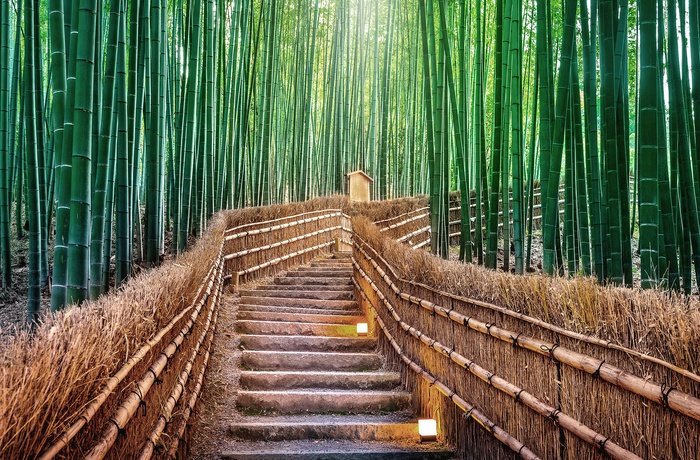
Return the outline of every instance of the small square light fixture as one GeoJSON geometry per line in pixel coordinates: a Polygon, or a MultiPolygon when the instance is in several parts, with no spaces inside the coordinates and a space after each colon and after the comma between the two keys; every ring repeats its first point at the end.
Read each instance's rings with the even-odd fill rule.
{"type": "Polygon", "coordinates": [[[368,333],[368,323],[357,323],[357,335],[360,336],[366,336],[368,333]]]}
{"type": "Polygon", "coordinates": [[[432,419],[418,419],[418,428],[421,443],[437,442],[437,425],[436,420],[432,419]]]}

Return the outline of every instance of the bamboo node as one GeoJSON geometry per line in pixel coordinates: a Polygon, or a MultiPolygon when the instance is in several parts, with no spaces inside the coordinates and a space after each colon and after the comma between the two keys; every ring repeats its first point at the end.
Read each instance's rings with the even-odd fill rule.
{"type": "Polygon", "coordinates": [[[490,386],[493,386],[492,380],[495,375],[496,374],[490,373],[489,374],[487,378],[488,382],[490,386]]]}
{"type": "Polygon", "coordinates": [[[464,418],[467,420],[471,418],[473,411],[474,413],[475,407],[476,406],[472,406],[466,413],[465,411],[464,418]]]}
{"type": "Polygon", "coordinates": [[[601,453],[604,453],[605,451],[605,446],[608,441],[609,441],[610,437],[606,437],[605,439],[601,441],[597,441],[598,447],[601,453]]]}
{"type": "Polygon", "coordinates": [[[523,443],[520,448],[518,450],[516,454],[518,458],[522,458],[522,451],[525,447],[525,445],[523,443]]]}
{"type": "Polygon", "coordinates": [[[559,422],[558,417],[562,410],[556,409],[550,413],[549,418],[551,419],[555,426],[559,426],[559,422]]]}
{"type": "Polygon", "coordinates": [[[520,337],[523,333],[521,332],[514,337],[511,337],[513,341],[512,343],[513,347],[518,347],[519,345],[518,341],[520,337]]]}
{"type": "Polygon", "coordinates": [[[146,403],[142,398],[141,401],[139,403],[139,408],[141,408],[142,414],[142,416],[146,416],[147,414],[147,410],[146,403]]]}
{"type": "Polygon", "coordinates": [[[493,323],[486,323],[485,326],[487,333],[487,335],[491,336],[490,328],[495,324],[493,323]]]}
{"type": "Polygon", "coordinates": [[[540,349],[545,352],[546,352],[550,355],[550,359],[553,361],[557,361],[557,360],[554,355],[554,351],[560,346],[557,342],[550,347],[544,344],[540,346],[540,349]]]}
{"type": "Polygon", "coordinates": [[[605,359],[603,359],[597,369],[592,375],[593,378],[596,379],[600,377],[600,371],[602,367],[605,362],[605,359]]]}
{"type": "Polygon", "coordinates": [[[471,318],[471,316],[468,317],[463,320],[463,322],[464,326],[469,327],[469,322],[471,318]]]}
{"type": "Polygon", "coordinates": [[[515,396],[514,400],[515,400],[516,403],[518,403],[520,402],[521,394],[525,391],[524,389],[520,389],[515,396]]]}
{"type": "Polygon", "coordinates": [[[675,389],[672,385],[667,385],[664,383],[661,387],[661,392],[662,398],[661,403],[663,407],[669,407],[669,403],[668,399],[669,395],[675,389]]]}

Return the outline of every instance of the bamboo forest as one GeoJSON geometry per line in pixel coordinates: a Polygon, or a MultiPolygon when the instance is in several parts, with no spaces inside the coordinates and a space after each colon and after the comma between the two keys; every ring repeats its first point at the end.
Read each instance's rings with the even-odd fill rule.
{"type": "Polygon", "coordinates": [[[519,274],[534,270],[533,251],[541,255],[541,271],[548,275],[595,276],[600,283],[693,292],[700,268],[700,153],[700,6],[694,0],[270,0],[230,1],[198,0],[1,0],[0,5],[0,269],[4,290],[14,284],[12,254],[17,241],[28,240],[28,321],[38,318],[42,296],[49,296],[52,311],[95,298],[129,279],[135,267],[151,267],[188,249],[218,210],[302,201],[315,197],[347,193],[346,174],[360,169],[372,177],[372,200],[429,195],[432,252],[447,258],[450,252],[450,208],[461,202],[459,260],[519,274]],[[542,228],[531,224],[538,214],[542,228]]]}

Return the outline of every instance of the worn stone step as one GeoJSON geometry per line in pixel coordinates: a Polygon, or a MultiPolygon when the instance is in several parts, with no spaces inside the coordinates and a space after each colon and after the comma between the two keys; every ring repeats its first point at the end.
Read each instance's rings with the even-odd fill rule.
{"type": "Polygon", "coordinates": [[[320,290],[273,290],[247,289],[239,291],[241,296],[262,297],[275,297],[298,298],[321,300],[353,300],[353,290],[332,290],[328,289],[320,290]]]}
{"type": "Polygon", "coordinates": [[[350,278],[352,275],[352,270],[346,270],[338,272],[331,271],[327,271],[321,268],[313,270],[301,270],[287,272],[286,275],[288,277],[312,277],[335,278],[350,278]]]}
{"type": "Polygon", "coordinates": [[[340,252],[335,252],[332,256],[333,259],[338,259],[342,260],[351,259],[353,254],[352,251],[338,251],[340,252]]]}
{"type": "Polygon", "coordinates": [[[331,315],[323,314],[326,310],[319,310],[317,314],[288,313],[269,311],[239,311],[238,316],[238,320],[251,320],[274,321],[294,322],[317,323],[352,324],[356,325],[359,322],[366,322],[366,318],[358,312],[356,315],[331,315]]]}
{"type": "Polygon", "coordinates": [[[352,279],[346,276],[342,277],[305,276],[291,276],[293,277],[286,276],[284,277],[278,277],[274,279],[274,283],[282,285],[315,285],[334,286],[334,289],[343,286],[352,286],[352,279]]]}
{"type": "Polygon", "coordinates": [[[265,291],[269,290],[274,291],[295,292],[300,291],[322,291],[331,290],[334,292],[353,292],[354,288],[352,284],[335,286],[321,285],[298,285],[271,284],[267,285],[260,285],[256,286],[256,290],[265,291]]]}
{"type": "Polygon", "coordinates": [[[362,441],[415,441],[419,438],[417,426],[417,421],[403,414],[396,416],[391,414],[382,416],[370,415],[322,415],[247,417],[230,425],[229,434],[238,441],[286,441],[310,439],[315,440],[326,440],[330,439],[362,441]]]}
{"type": "Polygon", "coordinates": [[[389,412],[405,409],[410,403],[410,394],[402,391],[352,391],[330,390],[261,391],[242,390],[238,392],[237,404],[240,409],[252,411],[271,411],[279,413],[322,413],[331,412],[354,413],[389,412]]]}
{"type": "MultiPolygon", "coordinates": [[[[329,315],[352,316],[361,315],[362,313],[356,309],[345,309],[339,310],[320,308],[321,307],[313,308],[291,307],[262,305],[242,304],[239,307],[239,312],[259,312],[280,313],[293,313],[317,315],[320,314],[329,315]]],[[[239,313],[239,319],[242,319],[239,313]]]]}
{"type": "Polygon", "coordinates": [[[241,320],[237,321],[236,328],[239,333],[261,335],[287,335],[296,336],[300,335],[311,336],[346,337],[357,337],[356,325],[316,323],[281,322],[269,321],[241,320]]]}
{"type": "Polygon", "coordinates": [[[308,266],[304,266],[296,268],[293,272],[320,271],[327,273],[344,273],[350,275],[353,273],[353,268],[352,264],[322,264],[319,266],[312,265],[308,266]]]}
{"type": "Polygon", "coordinates": [[[243,350],[242,364],[245,368],[253,370],[296,370],[319,371],[349,371],[362,372],[378,370],[382,365],[378,354],[374,353],[303,352],[297,351],[267,351],[243,350]]]}
{"type": "Polygon", "coordinates": [[[236,443],[235,451],[222,452],[221,456],[222,460],[450,460],[455,458],[454,453],[445,447],[438,445],[428,445],[381,442],[362,442],[323,440],[304,440],[272,443],[268,442],[244,442],[236,443]]]}
{"type": "Polygon", "coordinates": [[[343,261],[336,259],[323,259],[325,260],[313,261],[310,264],[311,267],[327,267],[348,268],[352,268],[352,263],[343,261]]]}
{"type": "Polygon", "coordinates": [[[277,306],[289,306],[304,307],[315,306],[333,309],[357,308],[358,303],[354,300],[324,300],[301,298],[278,297],[268,296],[259,297],[244,295],[240,297],[240,303],[247,304],[277,306]]]}
{"type": "Polygon", "coordinates": [[[319,388],[342,390],[387,390],[397,388],[401,383],[399,374],[387,372],[346,372],[340,371],[328,372],[316,371],[312,372],[290,371],[242,371],[240,378],[240,386],[245,389],[260,390],[304,389],[319,388]]]}
{"type": "Polygon", "coordinates": [[[289,351],[317,351],[340,352],[362,352],[373,351],[376,347],[376,338],[321,337],[313,336],[287,336],[255,335],[245,334],[240,336],[242,348],[252,350],[289,351]]]}

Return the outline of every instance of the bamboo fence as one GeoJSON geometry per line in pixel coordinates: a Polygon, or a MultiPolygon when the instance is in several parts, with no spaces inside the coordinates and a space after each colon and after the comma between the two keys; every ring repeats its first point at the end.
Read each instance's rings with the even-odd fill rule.
{"type": "Polygon", "coordinates": [[[402,279],[374,248],[356,233],[353,237],[356,287],[364,305],[386,337],[379,344],[393,368],[400,370],[422,416],[437,418],[448,440],[457,444],[460,454],[466,458],[512,458],[515,444],[507,437],[498,437],[490,424],[477,420],[467,407],[476,408],[480,415],[542,459],[575,459],[700,458],[700,376],[661,360],[603,340],[585,336],[485,302],[452,295],[421,284],[402,279]]]}

